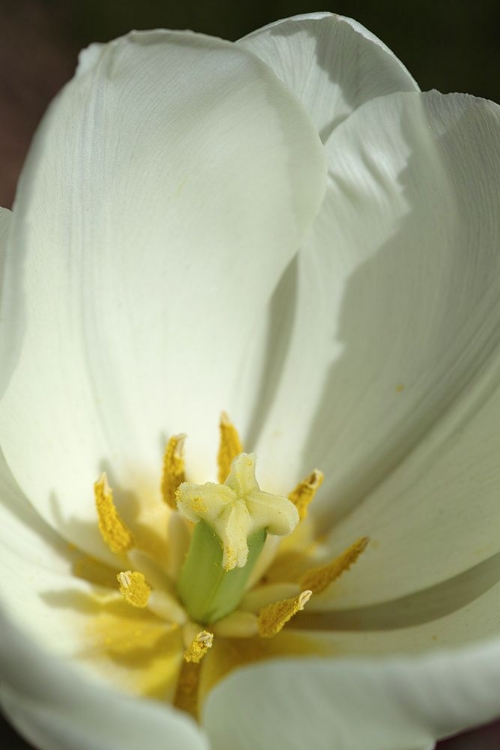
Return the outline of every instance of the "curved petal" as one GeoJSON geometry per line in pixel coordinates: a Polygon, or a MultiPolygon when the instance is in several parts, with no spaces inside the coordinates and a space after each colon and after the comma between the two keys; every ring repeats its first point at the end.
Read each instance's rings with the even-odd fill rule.
{"type": "Polygon", "coordinates": [[[284,478],[291,485],[315,466],[323,470],[327,478],[311,508],[321,532],[336,522],[328,555],[338,554],[362,535],[374,540],[339,589],[352,591],[342,607],[392,599],[452,577],[498,551],[498,428],[500,369],[500,229],[497,219],[500,209],[500,108],[492,103],[458,95],[393,94],[365,104],[337,129],[329,141],[330,182],[324,208],[295,267],[295,307],[290,313],[290,341],[265,428],[252,447],[259,454],[262,487],[283,492],[284,478]],[[350,511],[350,515],[338,526],[340,516],[350,511]]]}
{"type": "MultiPolygon", "coordinates": [[[[3,596],[9,589],[15,597],[22,611],[26,605],[25,596],[32,586],[43,584],[42,579],[45,574],[69,581],[77,564],[83,557],[83,553],[59,536],[38,514],[27,500],[14,480],[1,452],[0,453],[0,560],[3,568],[9,570],[9,575],[1,577],[0,588],[3,596]],[[15,591],[18,585],[23,588],[16,595],[15,591]],[[38,573],[34,579],[34,570],[38,573]]],[[[117,565],[116,557],[112,562],[117,565]]],[[[102,571],[107,568],[102,564],[102,571]]]]}
{"type": "Polygon", "coordinates": [[[418,86],[405,67],[384,44],[360,24],[348,18],[328,13],[297,16],[273,23],[246,36],[237,43],[260,57],[295,93],[305,106],[317,128],[324,143],[333,131],[352,112],[365,102],[376,97],[399,91],[418,91],[418,86]]]}
{"type": "Polygon", "coordinates": [[[444,648],[468,645],[498,636],[499,630],[498,613],[498,603],[500,592],[500,552],[489,559],[447,581],[398,599],[360,608],[336,609],[335,585],[331,586],[330,598],[321,595],[311,598],[306,610],[293,620],[293,627],[311,633],[335,655],[383,655],[417,653],[444,648]]]}
{"type": "Polygon", "coordinates": [[[163,745],[167,736],[171,745],[192,750],[208,750],[208,741],[190,718],[162,703],[144,699],[140,700],[110,690],[84,676],[77,670],[33,646],[29,639],[1,614],[0,621],[2,632],[2,649],[0,653],[0,673],[2,680],[0,695],[2,706],[14,725],[23,736],[45,750],[86,750],[90,747],[100,750],[134,750],[138,747],[154,750],[163,745]],[[18,668],[21,663],[30,665],[29,670],[18,668]]]}
{"type": "Polygon", "coordinates": [[[333,530],[330,541],[332,550],[339,547],[361,528],[367,529],[372,541],[345,583],[332,593],[336,607],[352,607],[390,600],[436,584],[465,571],[497,552],[500,547],[497,531],[499,522],[498,490],[500,482],[498,466],[498,415],[500,407],[499,366],[498,360],[453,404],[451,410],[414,450],[371,495],[333,530]]]}
{"type": "Polygon", "coordinates": [[[36,138],[19,188],[8,255],[3,316],[10,365],[16,345],[18,358],[1,410],[0,442],[17,481],[38,510],[69,539],[97,555],[106,555],[93,520],[92,482],[107,468],[117,499],[141,515],[149,503],[159,500],[161,457],[166,434],[186,431],[190,436],[188,456],[191,478],[209,479],[215,463],[217,424],[221,408],[231,408],[237,370],[255,314],[266,304],[279,275],[296,250],[323,197],[325,177],[324,154],[314,126],[293,95],[258,58],[229,43],[184,32],[139,32],[104,46],[93,46],[83,55],[78,75],[53,103],[36,138]]]}
{"type": "Polygon", "coordinates": [[[381,660],[311,659],[284,660],[251,667],[235,672],[216,687],[207,700],[203,722],[215,749],[230,746],[238,750],[264,750],[270,747],[286,747],[292,750],[308,747],[312,750],[327,750],[333,746],[338,750],[411,750],[433,746],[433,740],[477,723],[488,721],[498,714],[498,692],[500,688],[500,642],[492,643],[462,652],[444,651],[425,658],[381,660]]]}
{"type": "Polygon", "coordinates": [[[11,226],[11,221],[12,215],[10,210],[0,207],[0,278],[3,278],[5,257],[9,231],[11,226]]]}
{"type": "Polygon", "coordinates": [[[73,549],[53,532],[26,501],[13,481],[0,456],[0,599],[5,610],[15,622],[23,624],[33,639],[59,657],[78,663],[87,672],[131,693],[170,700],[173,696],[183,651],[180,633],[146,610],[140,610],[126,604],[118,592],[116,572],[73,549]]]}
{"type": "Polygon", "coordinates": [[[5,251],[10,223],[12,215],[10,210],[0,207],[0,264],[2,264],[5,255],[5,251]]]}

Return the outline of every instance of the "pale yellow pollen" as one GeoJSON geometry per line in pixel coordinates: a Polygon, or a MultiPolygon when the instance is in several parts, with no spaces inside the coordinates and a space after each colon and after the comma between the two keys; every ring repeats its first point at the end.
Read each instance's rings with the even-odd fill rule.
{"type": "Polygon", "coordinates": [[[243,447],[236,429],[225,412],[222,412],[219,425],[220,433],[220,440],[217,460],[218,464],[218,480],[220,484],[224,483],[230,473],[232,461],[243,452],[243,447]]]}
{"type": "Polygon", "coordinates": [[[303,610],[305,605],[309,600],[312,594],[311,590],[304,590],[299,595],[289,599],[281,600],[268,605],[261,610],[258,616],[258,633],[263,638],[270,638],[278,634],[289,620],[300,611],[303,610]]]}
{"type": "Polygon", "coordinates": [[[163,467],[161,487],[163,499],[166,504],[176,511],[176,492],[180,484],[185,482],[185,465],[183,453],[183,449],[185,438],[185,434],[179,434],[171,437],[168,442],[165,451],[163,463],[163,467]]]}
{"type": "Polygon", "coordinates": [[[114,504],[112,491],[108,483],[106,474],[104,472],[100,478],[94,485],[94,492],[98,518],[99,528],[104,541],[112,552],[116,554],[124,553],[131,549],[134,545],[134,540],[131,533],[119,516],[114,504]]]}
{"type": "Polygon", "coordinates": [[[120,585],[120,592],[126,601],[133,606],[139,608],[145,608],[148,604],[149,598],[151,593],[151,589],[143,574],[139,572],[126,571],[118,573],[117,578],[120,585]]]}
{"type": "Polygon", "coordinates": [[[323,482],[324,476],[320,470],[315,469],[309,476],[302,480],[288,496],[289,500],[294,503],[298,511],[300,520],[303,520],[307,514],[307,508],[314,498],[317,491],[323,482]]]}
{"type": "Polygon", "coordinates": [[[310,570],[302,576],[299,582],[300,587],[309,589],[316,595],[323,591],[327,586],[338,578],[354,564],[367,545],[369,540],[367,536],[358,540],[348,548],[340,555],[328,564],[314,568],[310,570]]]}
{"type": "Polygon", "coordinates": [[[189,663],[193,663],[198,664],[203,658],[212,646],[213,642],[213,634],[208,631],[203,630],[196,635],[191,644],[186,650],[184,654],[184,660],[189,663]]]}

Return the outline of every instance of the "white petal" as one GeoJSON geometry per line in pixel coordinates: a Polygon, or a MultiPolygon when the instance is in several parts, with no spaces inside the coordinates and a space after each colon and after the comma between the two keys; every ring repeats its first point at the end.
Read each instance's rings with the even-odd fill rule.
{"type": "Polygon", "coordinates": [[[208,743],[193,721],[185,715],[162,703],[145,699],[140,700],[114,692],[84,677],[79,671],[39,650],[19,631],[1,615],[2,645],[0,653],[0,672],[3,684],[0,693],[2,706],[15,726],[25,738],[44,750],[86,750],[90,747],[96,750],[135,750],[139,747],[145,750],[155,750],[164,745],[166,737],[172,746],[190,750],[208,750],[208,743]]]}
{"type": "Polygon", "coordinates": [[[237,43],[252,51],[268,64],[281,79],[290,87],[305,106],[313,120],[324,142],[335,127],[366,101],[376,97],[399,91],[417,91],[418,86],[404,66],[386,46],[359,23],[348,18],[332,14],[312,14],[298,16],[273,23],[245,37],[237,43]]]}
{"type": "Polygon", "coordinates": [[[326,480],[312,506],[320,531],[359,505],[333,533],[331,555],[339,553],[361,535],[374,540],[352,571],[338,583],[342,594],[350,592],[342,607],[392,599],[451,577],[499,551],[498,521],[499,453],[497,417],[500,407],[500,292],[500,224],[500,109],[494,104],[457,95],[445,97],[435,94],[396,94],[366,103],[337,129],[330,140],[331,180],[324,210],[287,283],[296,293],[282,296],[281,319],[288,320],[288,348],[281,352],[266,428],[250,447],[258,452],[262,488],[280,492],[292,466],[289,486],[316,466],[325,472],[326,480]]]}
{"type": "Polygon", "coordinates": [[[320,595],[312,597],[305,612],[293,620],[293,627],[315,632],[315,637],[329,644],[334,655],[389,655],[397,653],[418,653],[445,647],[456,647],[487,640],[499,634],[498,604],[500,593],[500,552],[492,557],[460,575],[429,588],[401,598],[361,608],[335,609],[339,604],[335,597],[336,585],[331,586],[330,596],[320,595]]]}
{"type": "Polygon", "coordinates": [[[183,650],[180,634],[172,630],[171,626],[148,611],[132,607],[124,601],[118,591],[116,572],[83,555],[59,538],[36,513],[16,487],[3,461],[0,465],[0,599],[5,610],[15,622],[21,624],[35,641],[55,654],[57,658],[71,659],[87,672],[130,693],[171,700],[173,696],[183,650]]]}
{"type": "Polygon", "coordinates": [[[322,200],[325,176],[324,154],[314,126],[292,94],[258,58],[228,43],[183,32],[136,33],[103,47],[93,46],[83,57],[79,73],[51,107],[36,138],[19,189],[8,256],[3,315],[9,339],[4,367],[18,359],[1,411],[0,441],[17,481],[42,514],[69,539],[104,557],[106,553],[95,526],[91,483],[106,468],[118,503],[127,505],[129,520],[143,522],[149,504],[158,501],[162,448],[169,433],[188,432],[191,479],[207,480],[215,462],[217,425],[221,408],[231,408],[238,385],[234,379],[257,311],[264,307],[280,274],[297,249],[322,200]]]}
{"type": "Polygon", "coordinates": [[[500,398],[498,363],[492,363],[489,376],[471,387],[455,402],[449,415],[427,434],[420,444],[359,507],[333,530],[330,541],[332,552],[342,547],[348,539],[365,528],[372,541],[356,565],[331,593],[334,606],[342,608],[387,601],[428,587],[475,566],[496,553],[500,547],[498,535],[499,519],[498,493],[500,482],[498,466],[498,418],[500,398]]]}
{"type": "Polygon", "coordinates": [[[0,267],[3,262],[9,227],[12,214],[8,209],[2,208],[0,206],[0,267]]]}
{"type": "Polygon", "coordinates": [[[26,622],[31,629],[41,640],[49,643],[53,642],[64,653],[68,641],[73,642],[71,627],[65,628],[64,618],[58,618],[49,602],[44,598],[56,589],[61,592],[69,587],[73,579],[72,567],[78,555],[47,526],[28,503],[12,479],[0,453],[0,595],[3,604],[14,618],[21,622],[26,622]]]}
{"type": "Polygon", "coordinates": [[[267,750],[272,747],[286,747],[290,750],[331,750],[412,750],[433,746],[433,740],[477,723],[488,721],[498,713],[498,696],[500,688],[500,643],[496,642],[462,652],[449,651],[418,659],[366,660],[322,659],[281,660],[237,671],[217,686],[207,700],[203,721],[215,749],[230,746],[236,750],[267,750]]]}

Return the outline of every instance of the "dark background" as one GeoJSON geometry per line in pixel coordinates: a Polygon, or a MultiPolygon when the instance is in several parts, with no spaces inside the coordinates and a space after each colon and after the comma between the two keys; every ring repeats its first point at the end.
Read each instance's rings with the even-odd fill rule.
{"type": "MultiPolygon", "coordinates": [[[[105,41],[136,28],[187,28],[233,40],[273,20],[300,13],[328,10],[355,18],[383,40],[407,66],[423,90],[435,88],[443,92],[466,92],[500,102],[500,3],[496,0],[389,0],[382,3],[371,0],[341,0],[320,4],[315,0],[276,0],[245,2],[230,0],[177,0],[0,0],[0,205],[11,206],[19,172],[32,135],[47,104],[73,72],[78,51],[92,41],[105,41]]],[[[440,744],[440,750],[500,750],[500,726],[494,725],[440,744]]],[[[0,718],[0,747],[6,750],[19,750],[29,748],[0,718]]]]}

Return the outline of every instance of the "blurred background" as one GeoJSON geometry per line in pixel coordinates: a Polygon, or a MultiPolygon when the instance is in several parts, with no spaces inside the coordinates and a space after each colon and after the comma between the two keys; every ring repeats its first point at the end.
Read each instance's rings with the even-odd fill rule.
{"type": "MultiPolygon", "coordinates": [[[[320,3],[316,0],[254,0],[250,3],[227,0],[182,0],[174,2],[170,0],[0,0],[0,205],[11,206],[19,173],[33,133],[49,101],[72,75],[79,49],[94,41],[106,41],[134,29],[158,28],[190,29],[234,40],[273,20],[300,13],[328,10],[355,18],[383,40],[407,66],[423,90],[435,88],[443,92],[465,92],[500,102],[500,46],[499,37],[500,5],[498,0],[386,0],[382,3],[371,0],[341,0],[320,3]]],[[[500,723],[440,743],[439,750],[500,750],[500,723]]],[[[10,750],[30,749],[0,717],[0,747],[10,750]]]]}

